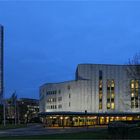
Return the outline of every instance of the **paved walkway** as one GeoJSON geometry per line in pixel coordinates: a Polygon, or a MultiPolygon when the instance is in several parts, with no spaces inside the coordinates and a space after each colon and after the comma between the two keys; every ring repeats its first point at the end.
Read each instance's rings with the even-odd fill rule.
{"type": "Polygon", "coordinates": [[[25,128],[10,129],[6,130],[0,130],[0,137],[7,136],[21,136],[36,135],[44,135],[51,134],[66,133],[72,133],[86,131],[100,131],[106,129],[106,127],[92,127],[86,128],[80,127],[78,128],[74,127],[70,128],[72,127],[62,128],[44,128],[42,125],[38,124],[33,124],[35,125],[30,125],[25,128]]]}

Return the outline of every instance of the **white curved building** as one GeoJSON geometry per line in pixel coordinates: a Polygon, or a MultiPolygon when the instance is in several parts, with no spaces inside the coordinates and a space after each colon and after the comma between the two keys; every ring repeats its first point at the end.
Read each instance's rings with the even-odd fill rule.
{"type": "Polygon", "coordinates": [[[132,120],[136,117],[139,117],[140,108],[139,107],[139,80],[131,78],[128,74],[126,70],[127,65],[115,65],[93,64],[79,64],[76,71],[76,75],[75,80],[59,83],[55,83],[45,84],[40,87],[40,112],[44,117],[49,116],[55,115],[55,117],[64,115],[67,117],[72,114],[80,117],[85,114],[91,117],[96,117],[101,116],[97,119],[101,122],[107,123],[111,117],[116,117],[120,120],[125,118],[122,117],[128,117],[128,120],[132,120]],[[107,120],[104,116],[109,117],[107,120]]]}

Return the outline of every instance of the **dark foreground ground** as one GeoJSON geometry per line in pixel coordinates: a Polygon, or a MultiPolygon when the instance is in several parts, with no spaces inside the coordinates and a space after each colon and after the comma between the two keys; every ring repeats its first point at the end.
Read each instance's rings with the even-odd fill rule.
{"type": "MultiPolygon", "coordinates": [[[[44,139],[81,139],[119,139],[115,136],[111,136],[108,132],[107,126],[94,127],[84,128],[43,128],[42,125],[38,124],[34,125],[30,125],[24,128],[10,129],[4,130],[0,130],[0,139],[6,139],[15,140],[25,139],[23,140],[32,139],[37,139],[35,140],[44,139]]],[[[126,134],[125,137],[121,137],[123,140],[123,138],[128,139],[140,139],[140,128],[135,128],[128,132],[126,137],[126,134]]],[[[119,133],[118,136],[120,135],[119,133]]]]}

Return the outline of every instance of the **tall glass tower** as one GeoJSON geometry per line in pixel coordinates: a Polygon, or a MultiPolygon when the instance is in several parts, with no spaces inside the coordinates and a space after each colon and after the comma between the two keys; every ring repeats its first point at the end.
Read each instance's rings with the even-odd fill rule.
{"type": "Polygon", "coordinates": [[[4,38],[4,34],[3,27],[4,26],[0,25],[0,105],[2,103],[3,95],[3,50],[4,38]]]}

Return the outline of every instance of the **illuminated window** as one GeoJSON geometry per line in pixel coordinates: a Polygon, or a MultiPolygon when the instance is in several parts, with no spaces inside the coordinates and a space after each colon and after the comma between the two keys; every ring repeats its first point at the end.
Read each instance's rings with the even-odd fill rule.
{"type": "Polygon", "coordinates": [[[102,84],[101,85],[100,83],[99,88],[102,88],[102,84]]]}
{"type": "Polygon", "coordinates": [[[110,80],[107,80],[107,86],[110,90],[110,80]]]}
{"type": "Polygon", "coordinates": [[[115,97],[115,84],[114,80],[107,80],[107,109],[111,109],[114,110],[115,108],[115,99],[114,101],[115,97]]]}
{"type": "Polygon", "coordinates": [[[102,99],[102,94],[99,94],[99,99],[102,99]]]}
{"type": "Polygon", "coordinates": [[[111,98],[114,98],[115,96],[115,94],[113,92],[111,95],[111,98]]]}
{"type": "Polygon", "coordinates": [[[138,97],[138,94],[139,92],[137,88],[135,92],[135,97],[138,97]]]}
{"type": "Polygon", "coordinates": [[[115,87],[115,84],[113,79],[111,82],[111,87],[115,87]]]}
{"type": "Polygon", "coordinates": [[[139,91],[139,81],[137,80],[131,80],[130,83],[131,99],[131,108],[133,108],[131,109],[138,108],[138,99],[139,93],[138,95],[139,91]]]}
{"type": "Polygon", "coordinates": [[[134,93],[131,93],[131,97],[134,97],[134,93]]]}
{"type": "Polygon", "coordinates": [[[110,109],[110,103],[107,103],[107,109],[110,109]]]}
{"type": "Polygon", "coordinates": [[[102,109],[102,103],[100,101],[99,105],[99,109],[102,109]]]}
{"type": "Polygon", "coordinates": [[[134,80],[131,80],[131,87],[133,90],[134,86],[134,80]]]}
{"type": "Polygon", "coordinates": [[[139,83],[137,79],[135,83],[135,88],[138,89],[139,87],[139,83]]]}
{"type": "Polygon", "coordinates": [[[111,109],[115,109],[115,103],[113,103],[115,102],[111,103],[111,109]]]}

